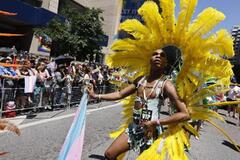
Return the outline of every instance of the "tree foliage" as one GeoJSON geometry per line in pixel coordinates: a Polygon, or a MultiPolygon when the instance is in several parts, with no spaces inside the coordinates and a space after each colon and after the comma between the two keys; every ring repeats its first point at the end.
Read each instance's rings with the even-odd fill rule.
{"type": "Polygon", "coordinates": [[[92,9],[86,8],[82,11],[77,10],[69,7],[64,8],[66,9],[61,10],[61,14],[66,18],[65,23],[59,19],[55,18],[49,22],[47,26],[43,28],[36,28],[35,33],[39,35],[43,35],[45,34],[52,38],[53,42],[53,49],[51,54],[55,56],[68,53],[70,55],[75,56],[79,60],[85,60],[88,56],[92,59],[94,54],[98,57],[101,52],[102,47],[98,44],[103,40],[104,33],[102,29],[103,21],[103,17],[101,16],[102,10],[93,8],[92,9]]]}

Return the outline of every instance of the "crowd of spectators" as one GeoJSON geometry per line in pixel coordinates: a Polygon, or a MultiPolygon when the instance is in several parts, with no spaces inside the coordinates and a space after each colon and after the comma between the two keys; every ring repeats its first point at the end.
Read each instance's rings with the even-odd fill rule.
{"type": "Polygon", "coordinates": [[[79,101],[82,93],[82,86],[90,82],[94,85],[95,90],[99,93],[103,93],[112,92],[116,88],[108,82],[114,78],[112,73],[116,70],[110,69],[105,65],[96,63],[83,62],[75,61],[57,64],[52,58],[27,56],[21,59],[15,56],[0,57],[0,67],[1,105],[1,109],[3,112],[13,108],[17,110],[16,114],[26,114],[30,109],[34,111],[48,109],[52,110],[56,107],[64,107],[71,104],[71,100],[75,94],[74,98],[78,97],[79,101]],[[33,87],[33,91],[26,91],[26,86],[29,88],[33,87]],[[26,77],[31,77],[30,80],[26,81],[26,77]]]}

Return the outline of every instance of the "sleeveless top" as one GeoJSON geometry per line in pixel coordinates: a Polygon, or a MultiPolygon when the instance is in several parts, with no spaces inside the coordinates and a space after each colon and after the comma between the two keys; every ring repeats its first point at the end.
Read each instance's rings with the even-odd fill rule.
{"type": "MultiPolygon", "coordinates": [[[[152,99],[148,99],[148,96],[147,98],[145,93],[144,98],[137,96],[135,100],[135,106],[137,102],[142,103],[144,103],[147,107],[142,108],[138,109],[133,108],[133,123],[130,123],[128,127],[125,131],[125,132],[128,136],[128,143],[130,147],[130,149],[132,149],[138,153],[140,154],[142,151],[146,150],[163,131],[162,127],[160,126],[156,126],[155,131],[156,137],[147,138],[145,135],[146,131],[144,127],[141,126],[139,122],[145,118],[144,113],[142,113],[150,110],[151,114],[147,114],[147,115],[151,115],[151,119],[149,116],[146,120],[155,120],[160,119],[160,110],[162,105],[164,105],[163,100],[164,102],[163,91],[163,87],[165,83],[167,78],[166,77],[162,77],[156,81],[149,95],[151,95],[154,91],[156,96],[152,99]]],[[[144,86],[147,82],[146,77],[143,77],[137,84],[136,88],[138,89],[140,86],[144,86]]]]}
{"type": "MultiPolygon", "coordinates": [[[[143,98],[138,96],[136,97],[135,102],[135,103],[137,102],[142,103],[146,103],[147,109],[152,111],[151,120],[155,120],[160,119],[160,114],[161,106],[165,105],[164,104],[163,89],[165,83],[167,79],[166,77],[161,77],[161,78],[157,80],[153,86],[152,90],[149,95],[151,95],[154,91],[155,93],[155,97],[152,99],[148,99],[150,98],[146,97],[145,90],[143,90],[144,97],[143,98]]],[[[147,82],[147,81],[146,77],[143,77],[138,83],[136,88],[138,89],[141,86],[145,86],[147,82]]],[[[137,113],[133,115],[136,115],[138,115],[138,117],[134,117],[134,116],[132,117],[135,118],[139,119],[139,113],[141,117],[142,109],[142,108],[139,109],[134,109],[134,111],[132,112],[137,113]]]]}

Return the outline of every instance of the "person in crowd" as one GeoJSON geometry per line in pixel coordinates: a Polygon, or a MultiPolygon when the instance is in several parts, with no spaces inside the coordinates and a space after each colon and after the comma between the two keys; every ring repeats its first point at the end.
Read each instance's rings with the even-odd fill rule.
{"type": "MultiPolygon", "coordinates": [[[[227,101],[236,101],[239,97],[240,99],[240,87],[236,86],[231,86],[231,88],[228,93],[227,97],[227,101]]],[[[232,110],[233,112],[233,113],[232,117],[235,118],[236,118],[236,113],[237,105],[233,104],[234,105],[229,105],[228,108],[228,115],[230,118],[230,114],[232,110]]]]}
{"type": "Polygon", "coordinates": [[[40,62],[38,65],[37,69],[38,75],[38,86],[40,86],[42,90],[43,94],[42,99],[42,105],[46,107],[45,108],[46,110],[49,106],[50,108],[50,101],[51,95],[50,97],[51,91],[51,87],[53,82],[52,80],[52,76],[50,76],[49,72],[46,68],[46,64],[44,62],[40,62]]]}
{"type": "Polygon", "coordinates": [[[83,83],[85,85],[90,83],[91,81],[93,84],[95,89],[95,82],[92,77],[91,68],[87,66],[84,66],[83,68],[84,72],[83,83]]]}
{"type": "Polygon", "coordinates": [[[128,96],[134,93],[138,94],[137,95],[133,111],[133,123],[131,123],[125,132],[122,132],[120,136],[114,140],[114,141],[106,151],[105,154],[106,159],[113,160],[117,158],[121,154],[131,149],[138,151],[141,153],[151,145],[160,133],[162,133],[162,125],[177,123],[189,120],[190,117],[188,111],[184,102],[180,99],[174,86],[171,81],[166,78],[165,74],[171,72],[166,68],[172,68],[173,65],[175,65],[177,54],[179,55],[180,50],[174,46],[168,46],[161,49],[158,49],[154,51],[150,60],[150,71],[149,75],[137,78],[134,82],[127,87],[117,92],[106,94],[94,94],[93,87],[89,86],[87,90],[91,98],[106,100],[118,100],[128,96]],[[166,118],[160,119],[160,106],[163,105],[163,102],[166,97],[169,97],[171,101],[177,108],[177,112],[166,118]],[[178,49],[179,52],[174,52],[178,49]]]}
{"type": "Polygon", "coordinates": [[[55,72],[55,76],[54,93],[55,93],[54,104],[60,105],[58,104],[63,105],[61,104],[65,101],[64,100],[65,93],[63,93],[63,88],[65,87],[66,79],[67,79],[66,66],[63,64],[59,64],[58,67],[55,72]]]}
{"type": "Polygon", "coordinates": [[[81,86],[81,84],[83,77],[83,73],[81,64],[79,64],[75,65],[75,67],[76,69],[74,79],[72,85],[75,87],[81,86]]]}
{"type": "MultiPolygon", "coordinates": [[[[233,86],[228,93],[227,100],[228,101],[235,101],[240,99],[240,87],[236,86],[233,86]]],[[[236,114],[238,113],[238,118],[239,120],[237,125],[240,126],[240,104],[235,104],[233,105],[229,105],[228,108],[228,116],[231,117],[230,115],[231,109],[233,112],[232,118],[233,116],[233,118],[237,118],[236,114]]]]}
{"type": "Polygon", "coordinates": [[[67,69],[69,74],[72,76],[73,79],[76,75],[76,65],[74,63],[70,63],[72,64],[68,65],[67,69]]]}
{"type": "Polygon", "coordinates": [[[91,70],[91,74],[94,81],[95,79],[96,85],[97,83],[99,71],[99,69],[97,65],[92,65],[91,70]]]}
{"type": "MultiPolygon", "coordinates": [[[[216,98],[217,103],[218,102],[222,102],[226,101],[226,97],[225,97],[224,93],[220,93],[215,96],[216,98]]],[[[218,107],[215,107],[213,110],[218,113],[218,107]]]]}
{"type": "Polygon", "coordinates": [[[4,63],[6,64],[5,68],[4,66],[0,66],[0,86],[2,87],[0,91],[0,96],[2,97],[0,101],[0,103],[3,99],[3,103],[4,107],[3,108],[5,111],[9,109],[9,108],[6,107],[9,101],[10,103],[10,101],[14,102],[15,98],[15,92],[16,83],[19,78],[17,74],[12,67],[6,65],[10,65],[12,60],[10,57],[5,57],[7,58],[2,58],[2,60],[0,60],[0,62],[4,63]]]}
{"type": "MultiPolygon", "coordinates": [[[[30,74],[30,76],[36,76],[37,78],[38,74],[38,71],[36,70],[35,61],[34,59],[29,59],[31,60],[26,60],[24,65],[26,66],[30,74]]],[[[33,104],[34,94],[34,90],[32,93],[28,93],[28,102],[32,104],[33,104]]],[[[35,84],[36,86],[36,83],[35,84]]]]}
{"type": "Polygon", "coordinates": [[[101,94],[103,93],[103,83],[104,79],[103,74],[103,68],[101,67],[99,67],[99,70],[97,83],[98,93],[101,94]]]}
{"type": "MultiPolygon", "coordinates": [[[[3,83],[3,79],[5,79],[5,86],[1,86],[6,88],[10,87],[13,87],[14,85],[14,80],[18,80],[18,78],[19,78],[17,74],[12,67],[6,67],[0,66],[0,77],[2,80],[1,79],[1,84],[3,83]]],[[[12,59],[9,57],[5,57],[7,58],[2,58],[0,61],[0,62],[8,64],[11,64],[12,59]]]]}
{"type": "Polygon", "coordinates": [[[23,60],[25,61],[21,61],[22,66],[16,70],[16,72],[19,77],[19,79],[17,83],[17,87],[16,100],[16,104],[18,109],[19,107],[22,111],[22,114],[24,109],[25,111],[25,108],[29,101],[29,97],[30,97],[29,93],[25,93],[24,91],[25,83],[24,77],[27,76],[33,76],[35,75],[34,70],[33,72],[30,68],[30,62],[27,60],[23,60]]]}
{"type": "Polygon", "coordinates": [[[55,62],[53,58],[50,63],[47,64],[47,69],[50,75],[50,76],[54,77],[54,73],[57,68],[57,64],[55,62]]]}
{"type": "Polygon", "coordinates": [[[33,73],[34,71],[34,75],[37,75],[38,73],[36,69],[37,68],[36,65],[34,57],[32,60],[31,58],[28,62],[28,67],[33,73]]]}
{"type": "Polygon", "coordinates": [[[107,84],[108,88],[107,86],[106,91],[108,93],[114,92],[116,89],[114,84],[110,83],[110,81],[116,81],[115,77],[116,78],[114,75],[114,69],[110,68],[112,69],[108,69],[108,73],[107,73],[109,77],[109,79],[107,84]]]}
{"type": "Polygon", "coordinates": [[[67,105],[70,106],[72,93],[72,86],[74,79],[75,75],[73,73],[69,72],[66,74],[66,78],[64,86],[65,86],[64,91],[66,95],[67,99],[67,105]]]}
{"type": "Polygon", "coordinates": [[[106,93],[107,93],[108,89],[110,82],[109,84],[110,77],[108,69],[108,67],[105,67],[103,70],[103,91],[101,92],[106,93]]]}

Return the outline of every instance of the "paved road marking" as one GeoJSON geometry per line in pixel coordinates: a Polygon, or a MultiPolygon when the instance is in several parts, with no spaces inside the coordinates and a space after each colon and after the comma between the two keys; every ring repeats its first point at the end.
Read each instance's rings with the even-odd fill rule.
{"type": "Polygon", "coordinates": [[[7,121],[9,121],[14,124],[18,126],[25,120],[27,116],[25,115],[21,116],[19,116],[11,118],[6,118],[7,121]]]}
{"type": "MultiPolygon", "coordinates": [[[[21,117],[17,117],[9,119],[10,122],[13,123],[18,126],[19,129],[22,129],[37,125],[46,123],[59,120],[72,117],[75,116],[75,113],[71,113],[71,114],[64,115],[52,118],[41,120],[35,122],[25,123],[27,124],[18,125],[22,122],[23,122],[26,117],[27,116],[21,117]]],[[[121,103],[116,103],[116,104],[105,106],[107,107],[103,107],[94,109],[87,110],[87,115],[88,115],[93,112],[97,111],[111,108],[115,107],[119,105],[121,105],[121,103]]],[[[0,135],[1,134],[9,131],[0,131],[0,135]]]]}
{"type": "MultiPolygon", "coordinates": [[[[70,113],[72,114],[69,114],[61,116],[48,119],[40,120],[41,121],[32,122],[24,124],[17,126],[20,128],[18,129],[23,129],[29,127],[41,124],[54,121],[63,119],[68,118],[75,116],[75,113],[70,113]]],[[[93,112],[97,111],[111,108],[115,107],[122,104],[118,103],[117,103],[115,104],[104,107],[95,109],[92,109],[87,111],[87,115],[88,115],[93,112]]]]}

